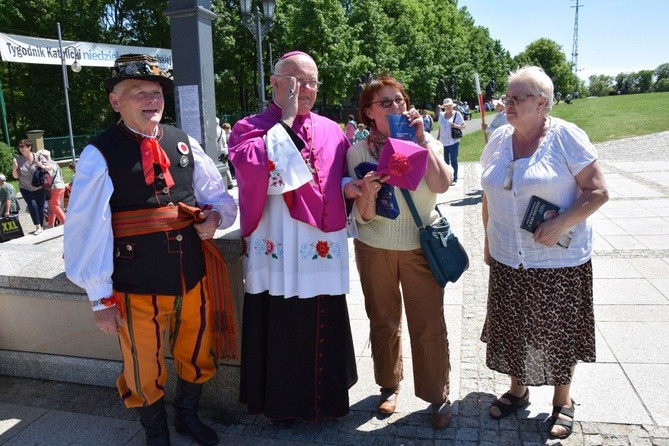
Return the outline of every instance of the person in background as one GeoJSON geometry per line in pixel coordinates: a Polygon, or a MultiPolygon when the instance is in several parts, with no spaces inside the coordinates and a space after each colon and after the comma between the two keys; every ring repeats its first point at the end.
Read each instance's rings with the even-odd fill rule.
{"type": "Polygon", "coordinates": [[[355,133],[355,142],[357,142],[361,141],[367,137],[369,133],[369,132],[365,127],[364,123],[359,123],[357,127],[357,129],[355,133]]]}
{"type": "Polygon", "coordinates": [[[217,150],[219,159],[223,156],[227,158],[228,154],[227,145],[227,138],[221,126],[220,125],[220,121],[218,117],[216,119],[216,130],[217,134],[216,138],[217,150]]]}
{"type": "Polygon", "coordinates": [[[452,137],[451,132],[451,128],[465,129],[466,125],[462,114],[454,109],[455,104],[451,98],[445,98],[441,106],[442,112],[438,115],[439,129],[438,138],[444,147],[444,158],[447,164],[451,165],[453,169],[453,180],[452,185],[456,185],[458,178],[458,156],[460,140],[452,137]]]}
{"type": "Polygon", "coordinates": [[[0,215],[4,217],[8,217],[11,215],[17,215],[20,209],[16,192],[12,184],[8,183],[4,174],[0,174],[0,215]]]}
{"type": "Polygon", "coordinates": [[[65,192],[65,185],[61,170],[59,166],[54,160],[46,164],[45,169],[52,175],[52,185],[50,191],[50,195],[48,199],[49,210],[48,227],[52,229],[55,225],[57,218],[60,224],[64,224],[66,219],[64,210],[61,206],[61,201],[63,200],[65,192]]]}
{"type": "Polygon", "coordinates": [[[312,112],[320,83],[315,61],[307,53],[292,51],[280,57],[270,78],[274,98],[265,112],[237,121],[230,137],[230,159],[236,170],[239,194],[241,231],[245,248],[243,263],[245,285],[240,386],[240,400],[251,414],[263,414],[272,421],[302,420],[312,422],[346,415],[349,411],[349,389],[357,380],[356,362],[346,300],[349,289],[349,264],[345,199],[352,199],[360,194],[359,181],[346,178],[346,152],[350,144],[337,123],[312,112]]]}
{"type": "Polygon", "coordinates": [[[504,103],[505,98],[504,97],[497,100],[493,100],[492,102],[495,107],[496,112],[497,112],[490,124],[486,124],[482,123],[481,127],[489,136],[498,128],[502,126],[507,124],[507,120],[505,108],[504,103]]]}
{"type": "Polygon", "coordinates": [[[353,115],[348,115],[346,124],[345,125],[344,132],[350,143],[353,144],[355,141],[355,134],[357,126],[355,119],[353,115]]]}
{"type": "Polygon", "coordinates": [[[63,208],[66,212],[69,202],[69,200],[73,184],[75,179],[76,173],[76,163],[73,161],[68,164],[68,169],[72,172],[72,176],[70,178],[70,182],[66,184],[65,189],[63,203],[63,208]]]}
{"type": "Polygon", "coordinates": [[[52,161],[50,151],[47,150],[42,148],[42,149],[36,151],[35,153],[45,158],[46,158],[47,161],[50,162],[52,161]]]}
{"type": "Polygon", "coordinates": [[[487,345],[486,365],[497,372],[509,375],[511,388],[490,405],[489,414],[494,419],[502,419],[530,403],[529,386],[553,386],[550,434],[561,440],[572,434],[575,404],[569,392],[577,362],[595,362],[595,328],[593,308],[592,270],[593,228],[589,217],[608,200],[607,186],[597,159],[597,152],[585,133],[574,124],[550,116],[553,100],[553,83],[541,68],[532,66],[511,73],[504,101],[509,125],[503,126],[493,133],[481,156],[483,199],[482,216],[485,230],[484,261],[490,268],[487,313],[481,338],[487,345]],[[564,209],[557,217],[543,222],[533,233],[519,227],[533,194],[564,209]],[[573,229],[571,244],[567,248],[557,245],[562,233],[573,229]]]}
{"type": "Polygon", "coordinates": [[[224,164],[228,167],[226,175],[226,182],[228,189],[233,188],[233,180],[232,175],[230,171],[228,160],[228,136],[225,132],[223,128],[219,125],[220,121],[218,117],[216,119],[216,124],[217,136],[216,140],[218,151],[218,160],[224,164]]]}
{"type": "Polygon", "coordinates": [[[66,275],[72,282],[85,289],[91,305],[95,324],[106,334],[118,337],[124,368],[116,383],[125,407],[137,410],[148,445],[170,445],[165,400],[167,373],[165,358],[165,331],[169,331],[170,347],[176,372],[176,394],[173,400],[174,426],[178,433],[189,436],[202,446],[219,444],[216,432],[200,420],[197,414],[203,385],[216,374],[218,357],[234,355],[234,325],[226,324],[223,330],[214,331],[214,318],[221,313],[230,314],[230,296],[215,286],[215,278],[225,271],[212,271],[210,262],[217,260],[210,241],[217,229],[232,226],[236,217],[236,206],[212,160],[206,154],[196,140],[177,128],[160,124],[165,104],[164,94],[173,92],[174,84],[168,73],[162,70],[156,58],[139,54],[126,54],[116,59],[109,78],[104,81],[111,107],[122,118],[116,125],[95,138],[84,149],[76,165],[77,173],[69,203],[63,243],[66,275]]]}
{"type": "Polygon", "coordinates": [[[460,110],[463,115],[464,120],[469,120],[470,118],[471,113],[469,105],[466,101],[463,101],[460,105],[461,110],[460,110]]]}
{"type": "MultiPolygon", "coordinates": [[[[365,300],[365,307],[370,323],[370,337],[375,380],[380,387],[378,411],[385,415],[395,413],[403,373],[402,350],[402,304],[405,309],[411,345],[415,395],[431,404],[431,425],[437,429],[447,427],[451,419],[449,395],[450,388],[449,375],[450,368],[447,330],[444,314],[444,291],[434,279],[420,245],[419,234],[409,208],[399,190],[395,189],[400,214],[395,220],[376,215],[376,201],[381,185],[389,177],[370,172],[363,178],[362,195],[355,200],[353,213],[359,233],[354,241],[356,262],[365,300]]],[[[368,137],[350,148],[347,155],[349,175],[354,175],[356,166],[363,162],[378,162],[390,132],[387,115],[401,114],[407,117],[416,134],[416,142],[428,151],[427,172],[415,191],[409,191],[422,221],[431,223],[439,217],[435,209],[437,194],[446,192],[453,178],[452,169],[443,162],[443,146],[424,130],[422,117],[409,103],[409,98],[402,84],[391,76],[381,76],[367,85],[361,95],[359,103],[359,119],[372,129],[368,137]]]]}
{"type": "Polygon", "coordinates": [[[34,236],[42,233],[44,220],[44,206],[46,199],[46,191],[40,186],[36,187],[32,185],[32,181],[33,175],[38,168],[43,168],[47,165],[48,161],[45,157],[32,152],[32,142],[28,139],[23,139],[19,142],[18,147],[20,154],[14,158],[12,166],[12,176],[19,181],[19,189],[23,198],[27,205],[32,221],[35,226],[34,236]]]}
{"type": "Polygon", "coordinates": [[[431,115],[429,114],[427,110],[424,110],[423,113],[422,117],[424,125],[424,131],[428,133],[432,132],[433,123],[433,119],[431,115]]]}
{"type": "MultiPolygon", "coordinates": [[[[226,154],[229,147],[229,141],[231,130],[231,125],[227,122],[226,122],[222,124],[223,133],[224,139],[225,137],[226,154]]],[[[232,179],[235,179],[235,174],[234,167],[231,162],[227,162],[228,169],[232,179]]],[[[230,155],[225,155],[228,156],[230,155]]]]}

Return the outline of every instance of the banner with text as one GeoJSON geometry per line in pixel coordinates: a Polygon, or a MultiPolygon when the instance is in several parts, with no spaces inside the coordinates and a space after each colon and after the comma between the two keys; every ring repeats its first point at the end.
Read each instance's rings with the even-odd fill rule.
{"type": "MultiPolygon", "coordinates": [[[[83,66],[112,67],[115,59],[121,55],[133,53],[150,55],[157,58],[163,70],[171,70],[173,65],[171,50],[167,49],[117,45],[96,43],[67,41],[62,40],[62,52],[65,58],[66,65],[70,65],[76,60],[83,66]]],[[[0,57],[3,61],[39,64],[61,65],[61,52],[58,40],[37,38],[0,33],[0,57]]]]}

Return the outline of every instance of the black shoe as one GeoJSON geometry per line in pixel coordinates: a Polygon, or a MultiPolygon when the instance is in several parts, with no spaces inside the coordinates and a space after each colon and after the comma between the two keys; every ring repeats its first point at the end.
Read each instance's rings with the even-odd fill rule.
{"type": "Polygon", "coordinates": [[[202,388],[203,384],[196,384],[185,381],[179,378],[177,382],[176,396],[173,403],[174,411],[174,424],[175,428],[178,433],[192,437],[199,444],[205,446],[213,446],[219,444],[219,439],[215,431],[208,426],[201,422],[197,415],[202,388]]]}
{"type": "Polygon", "coordinates": [[[163,397],[159,400],[151,405],[137,408],[136,409],[140,417],[140,421],[145,430],[146,442],[146,446],[170,446],[169,430],[167,422],[167,416],[163,397]]]}

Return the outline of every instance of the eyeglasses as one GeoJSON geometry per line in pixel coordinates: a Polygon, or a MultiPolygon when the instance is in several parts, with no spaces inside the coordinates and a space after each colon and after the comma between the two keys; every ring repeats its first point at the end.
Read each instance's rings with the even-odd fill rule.
{"type": "Polygon", "coordinates": [[[531,94],[527,94],[519,97],[517,96],[512,96],[510,97],[506,96],[501,99],[502,103],[506,106],[511,105],[515,106],[518,105],[530,97],[534,97],[536,95],[531,94]]]}
{"type": "Polygon", "coordinates": [[[386,109],[392,107],[393,103],[399,107],[400,107],[406,103],[404,97],[396,97],[395,99],[391,99],[387,98],[377,101],[370,102],[370,105],[376,103],[380,104],[382,108],[386,109]]]}
{"type": "Polygon", "coordinates": [[[301,86],[305,86],[313,90],[318,90],[319,88],[322,84],[323,83],[317,80],[309,80],[301,78],[295,76],[281,75],[275,74],[275,76],[285,78],[294,78],[298,81],[301,86]]]}

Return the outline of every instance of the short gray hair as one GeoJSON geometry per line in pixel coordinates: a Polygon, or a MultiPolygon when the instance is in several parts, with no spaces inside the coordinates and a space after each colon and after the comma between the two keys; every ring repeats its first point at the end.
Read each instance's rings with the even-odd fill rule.
{"type": "Polygon", "coordinates": [[[541,67],[535,66],[525,66],[511,73],[508,79],[508,83],[515,82],[520,82],[526,85],[530,89],[530,93],[539,96],[547,97],[546,114],[550,113],[553,105],[554,88],[552,80],[550,78],[541,67]]]}

